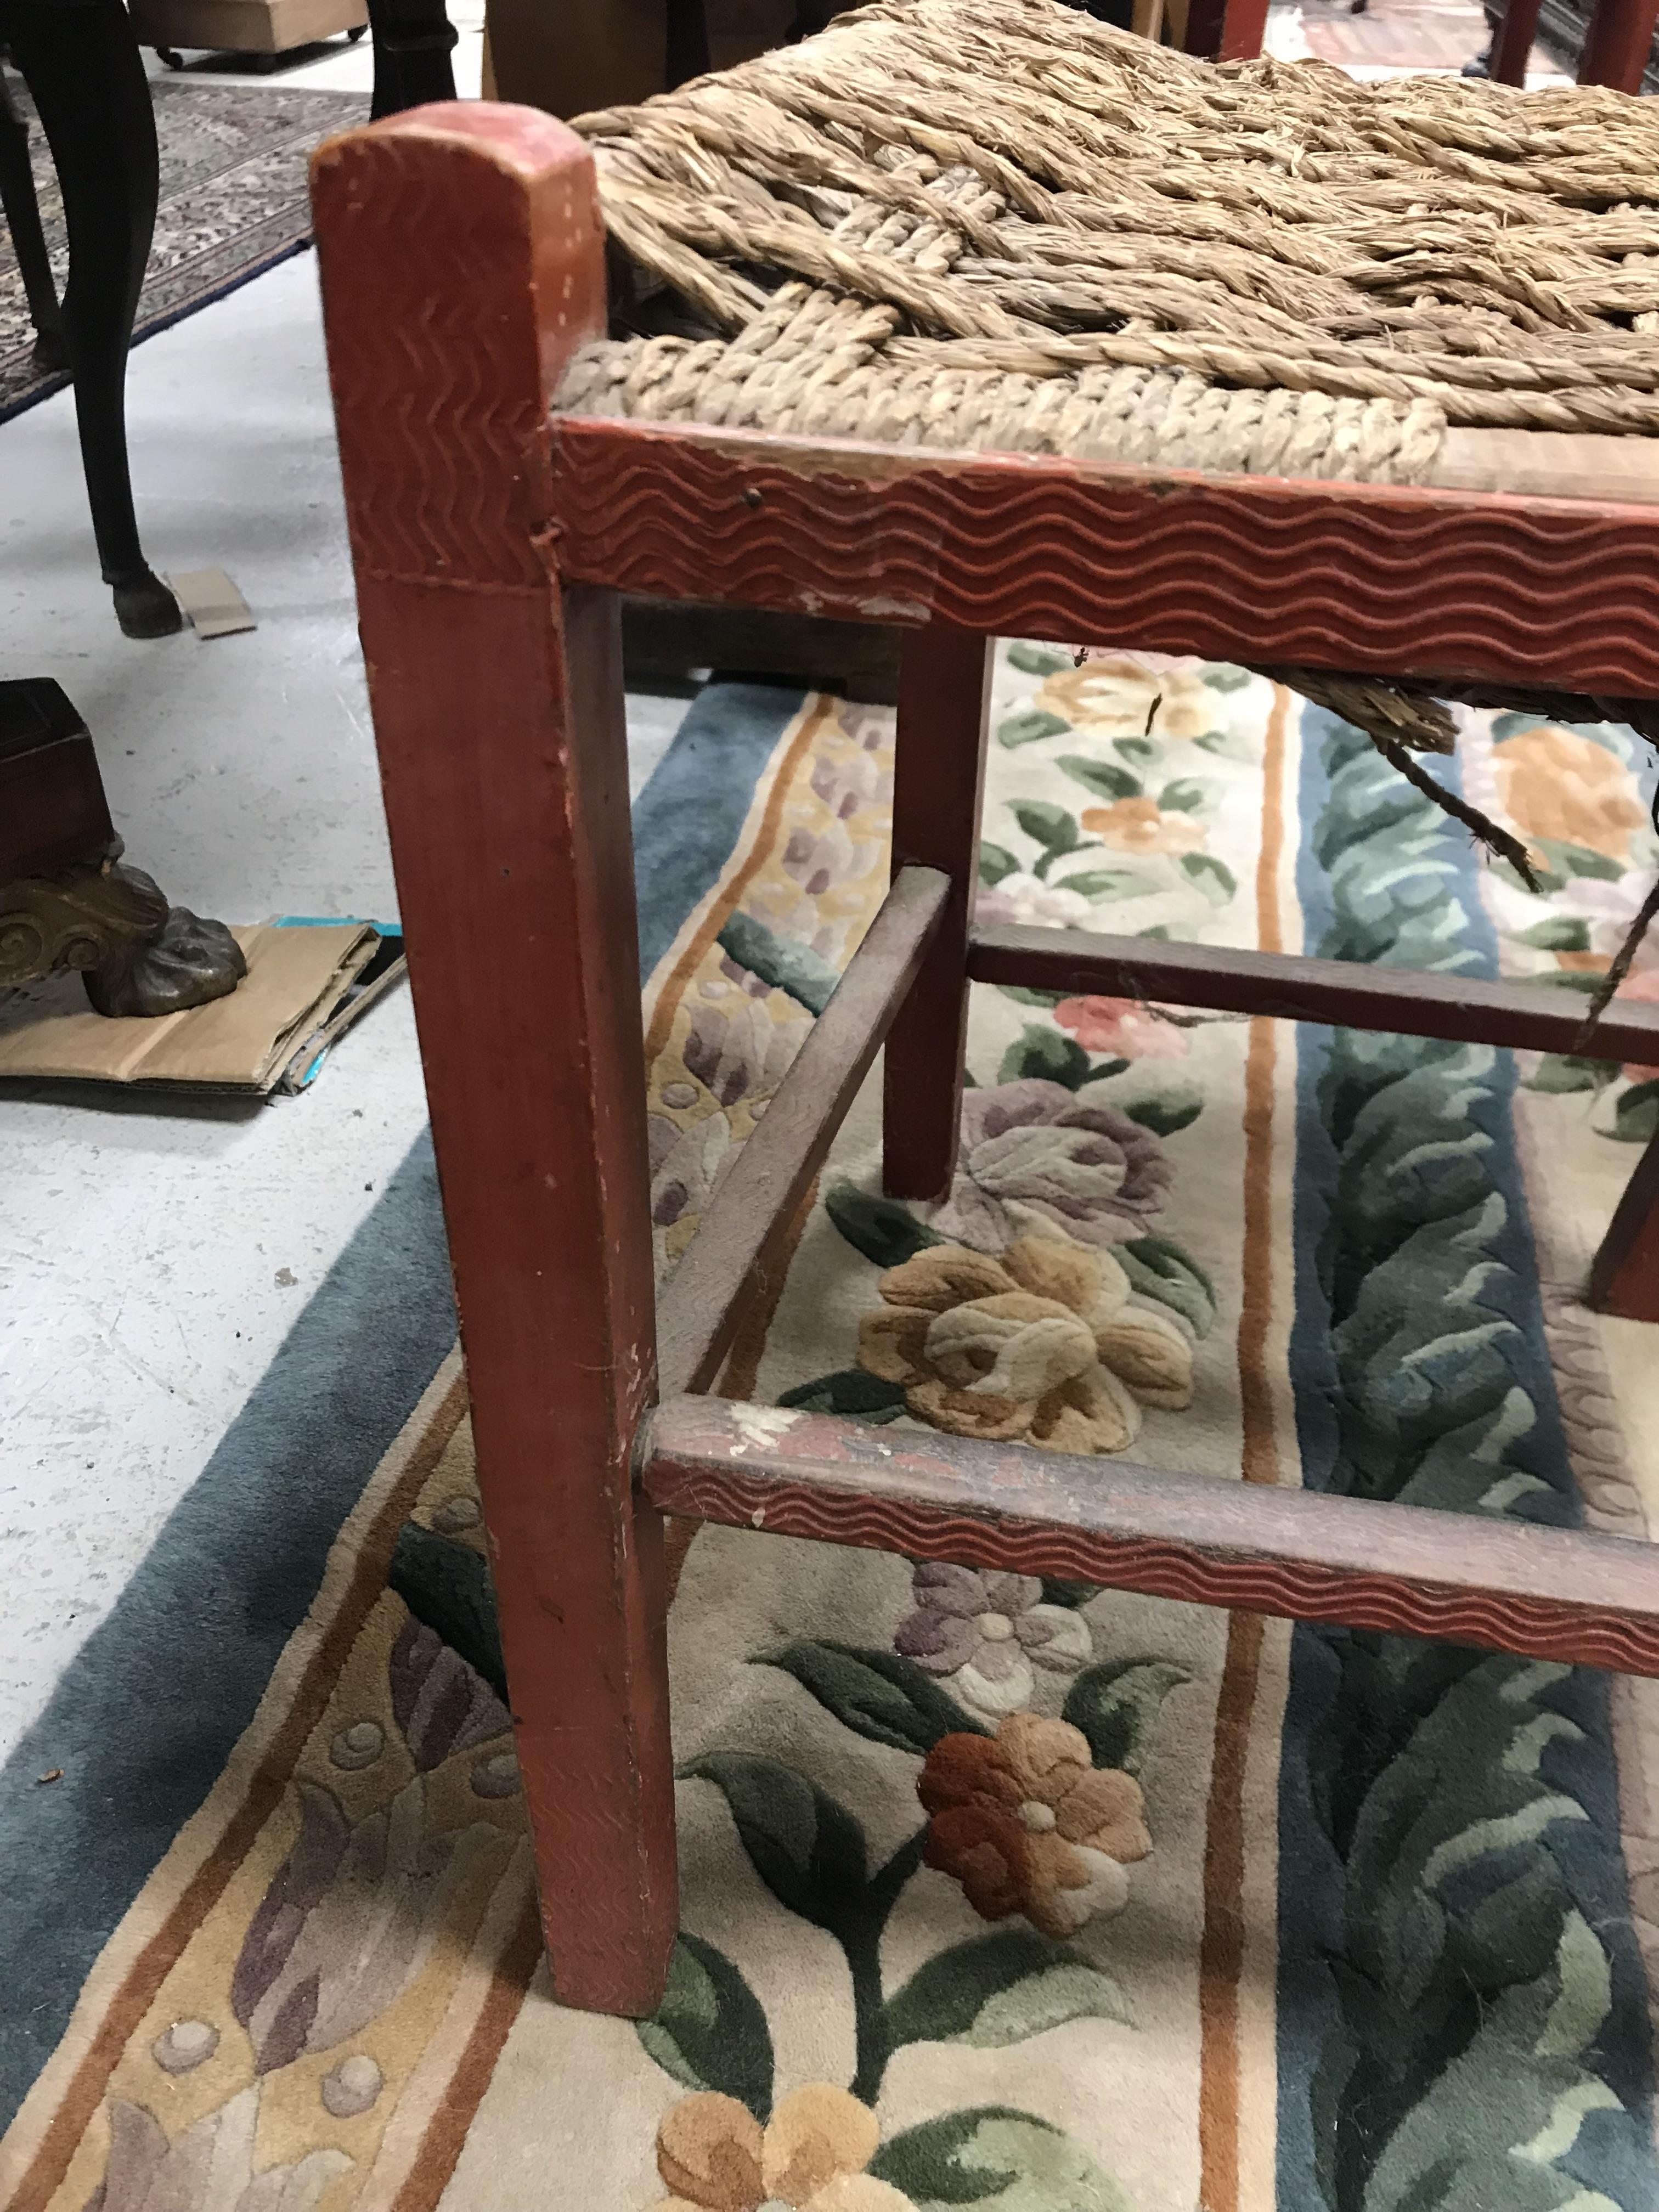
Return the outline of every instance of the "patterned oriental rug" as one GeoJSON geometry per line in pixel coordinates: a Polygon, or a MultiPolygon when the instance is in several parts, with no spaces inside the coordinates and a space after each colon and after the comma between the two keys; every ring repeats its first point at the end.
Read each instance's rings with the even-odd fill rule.
{"type": "MultiPolygon", "coordinates": [[[[325,138],[367,119],[367,100],[349,94],[156,81],[152,86],[160,156],[160,206],[135,331],[135,342],[167,327],[303,247],[311,237],[307,165],[312,149],[325,138]]],[[[70,383],[66,372],[39,372],[30,360],[35,337],[9,230],[0,221],[0,422],[70,383]]],[[[67,269],[67,243],[56,172],[21,80],[9,71],[8,84],[31,126],[30,147],[37,196],[60,297],[67,269]]]]}
{"type": "MultiPolygon", "coordinates": [[[[1659,1918],[1659,1698],[1645,1681],[716,1529],[678,1530],[672,1626],[685,1918],[665,2002],[640,2027],[556,2008],[538,1960],[527,1841],[491,1628],[461,1373],[447,1340],[428,1167],[417,1159],[228,1446],[11,1770],[0,1803],[0,1973],[14,1999],[0,2056],[15,2116],[0,2148],[0,2196],[14,2212],[1647,2212],[1659,2202],[1652,2095],[1659,1918]]],[[[1575,1286],[1659,1104],[1659,1072],[992,988],[975,994],[962,1172],[945,1205],[909,1208],[879,1194],[875,1089],[862,1097],[805,1214],[786,1280],[732,1355],[731,1394],[1281,1483],[1645,1535],[1659,1496],[1659,1392],[1648,1332],[1588,1314],[1575,1286]]],[[[1115,928],[1584,988],[1616,945],[1655,864],[1647,750],[1622,731],[1468,715],[1458,772],[1547,864],[1541,894],[1505,879],[1343,724],[1239,670],[1008,647],[999,670],[981,900],[1000,918],[1115,928]]],[[[893,726],[886,711],[724,685],[705,694],[640,806],[655,1233],[671,1267],[882,896],[893,726]]]]}

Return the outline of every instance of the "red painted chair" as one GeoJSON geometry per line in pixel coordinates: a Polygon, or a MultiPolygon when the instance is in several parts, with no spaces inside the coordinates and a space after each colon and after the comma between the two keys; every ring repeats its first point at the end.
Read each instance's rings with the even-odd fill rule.
{"type": "MultiPolygon", "coordinates": [[[[663,1513],[1659,1674],[1659,1552],[1603,1537],[1212,1480],[725,1404],[704,1393],[855,1088],[885,1040],[890,1186],[915,1198],[939,1194],[952,1171],[969,979],[1121,993],[1498,1043],[1570,1046],[1578,1014],[1524,985],[1446,983],[1323,963],[972,924],[990,641],[1003,633],[1384,672],[1401,670],[1659,697],[1654,548],[1659,473],[1642,441],[1469,431],[1437,489],[1400,489],[805,440],[551,412],[572,353],[606,334],[605,246],[589,151],[564,127],[529,110],[436,107],[336,140],[317,156],[313,183],[330,354],[366,657],[472,1395],[478,1465],[556,1989],[574,2005],[643,2014],[660,1996],[678,1912],[664,1620],[663,1513]],[[891,895],[659,1302],[653,1295],[617,594],[624,592],[897,619],[905,629],[891,895]]],[[[1659,1063],[1659,1008],[1609,1013],[1607,1054],[1659,1063]]],[[[1659,1245],[1644,1202],[1635,1210],[1620,1281],[1651,1300],[1659,1245]]]]}

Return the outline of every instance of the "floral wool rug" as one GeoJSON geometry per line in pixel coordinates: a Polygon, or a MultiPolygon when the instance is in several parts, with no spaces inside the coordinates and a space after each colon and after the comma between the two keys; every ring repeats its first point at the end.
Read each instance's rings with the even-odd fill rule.
{"type": "MultiPolygon", "coordinates": [[[[527,1838],[500,1683],[459,1363],[451,1359],[366,1487],[250,1729],[97,1959],[74,2016],[0,2147],[0,2194],[20,2212],[1644,2212],[1659,2203],[1651,2101],[1659,1921],[1659,1711],[1651,1685],[1552,1665],[720,1529],[676,1528],[671,1631],[684,1921],[664,2005],[638,2027],[556,2008],[538,1959],[527,1838]]],[[[1194,1013],[1126,1000],[976,990],[959,1178],[942,1206],[900,1206],[880,1193],[878,1085],[861,1097],[801,1218],[788,1267],[732,1353],[725,1395],[1164,1467],[1645,1536],[1659,1487],[1659,1395],[1645,1330],[1592,1316],[1577,1298],[1589,1255],[1659,1110],[1659,1071],[1194,1013]]],[[[1239,670],[1012,646],[997,674],[981,913],[1586,988],[1609,959],[1657,860],[1644,749],[1625,731],[1470,715],[1455,772],[1545,862],[1540,893],[1479,866],[1462,836],[1341,723],[1239,670]]],[[[885,882],[891,715],[817,696],[779,737],[729,858],[654,969],[647,1004],[654,1233],[670,1268],[878,904],[885,882]]]]}

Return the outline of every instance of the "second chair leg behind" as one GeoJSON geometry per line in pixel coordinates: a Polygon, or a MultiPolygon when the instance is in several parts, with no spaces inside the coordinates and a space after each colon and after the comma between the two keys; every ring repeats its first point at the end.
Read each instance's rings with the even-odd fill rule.
{"type": "Polygon", "coordinates": [[[884,1049],[884,1182],[890,1196],[916,1200],[939,1200],[948,1190],[955,1168],[963,1081],[968,1001],[967,947],[975,887],[994,640],[938,619],[905,638],[900,681],[892,848],[894,869],[914,863],[938,869],[952,878],[953,898],[884,1049]]]}

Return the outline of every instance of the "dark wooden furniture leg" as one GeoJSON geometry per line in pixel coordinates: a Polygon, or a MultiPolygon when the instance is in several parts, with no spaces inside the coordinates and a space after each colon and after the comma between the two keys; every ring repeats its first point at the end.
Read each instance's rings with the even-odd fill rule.
{"type": "Polygon", "coordinates": [[[1586,1298],[1590,1307],[1622,1318],[1659,1322],[1659,1137],[1646,1146],[1622,1194],[1607,1231],[1592,1262],[1586,1298]]]}
{"type": "Polygon", "coordinates": [[[949,1188],[957,1158],[966,1042],[968,938],[975,888],[994,641],[938,618],[905,637],[901,664],[892,848],[894,871],[913,863],[938,870],[952,878],[952,896],[913,989],[886,1042],[884,1078],[884,1182],[890,1195],[920,1201],[940,1198],[949,1188]]]}
{"type": "Polygon", "coordinates": [[[444,0],[367,0],[374,46],[374,85],[370,115],[377,120],[428,102],[453,100],[456,97],[452,57],[459,35],[448,19],[444,0]]]}
{"type": "Polygon", "coordinates": [[[1540,0],[1508,0],[1494,35],[1487,73],[1491,80],[1517,87],[1524,86],[1528,58],[1535,39],[1540,9],[1540,0]]]}
{"type": "Polygon", "coordinates": [[[33,365],[43,371],[66,368],[69,356],[58,297],[40,216],[28,148],[28,127],[11,96],[3,76],[0,73],[0,213],[3,213],[12,241],[36,338],[33,352],[33,365]]]}
{"type": "Polygon", "coordinates": [[[246,971],[243,955],[226,926],[173,906],[148,874],[120,864],[122,842],[113,831],[91,737],[60,686],[49,678],[0,682],[0,988],[14,987],[65,969],[80,970],[96,1012],[161,1017],[228,995],[246,971]]]}
{"type": "Polygon", "coordinates": [[[63,308],[89,502],[104,580],[111,586],[120,628],[131,637],[155,637],[179,629],[184,618],[174,598],[143,559],[132,498],[125,425],[125,362],[158,202],[158,154],[150,96],[134,33],[121,0],[0,0],[0,30],[32,93],[58,172],[70,245],[70,274],[63,308]]]}
{"type": "Polygon", "coordinates": [[[1597,0],[1579,58],[1577,82],[1583,85],[1601,84],[1634,94],[1641,93],[1644,74],[1652,53],[1656,21],[1659,21],[1659,0],[1597,0]]]}
{"type": "Polygon", "coordinates": [[[550,514],[549,397],[572,350],[605,331],[604,253],[591,157],[580,141],[540,114],[475,102],[331,142],[313,164],[327,337],[365,653],[461,1321],[505,1660],[555,1984],[561,1999],[591,2009],[644,2014],[659,2002],[678,1921],[661,1519],[633,1490],[630,1449],[656,1380],[644,1084],[617,600],[560,584],[550,514]]]}

